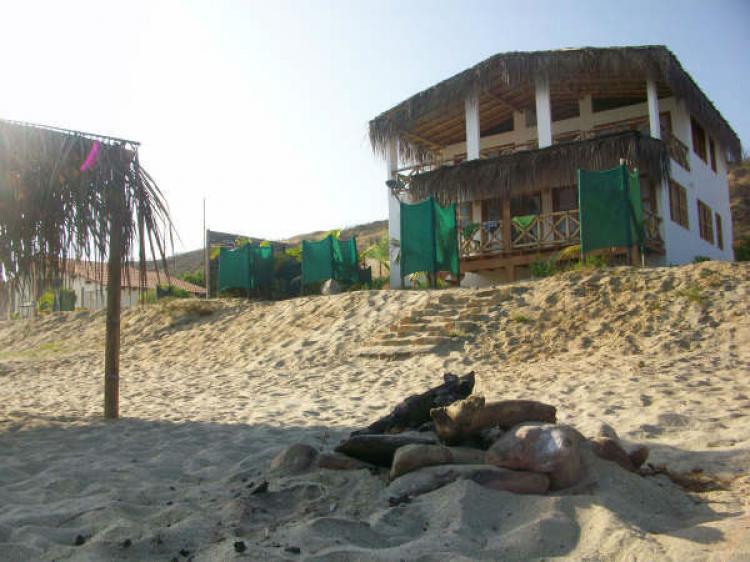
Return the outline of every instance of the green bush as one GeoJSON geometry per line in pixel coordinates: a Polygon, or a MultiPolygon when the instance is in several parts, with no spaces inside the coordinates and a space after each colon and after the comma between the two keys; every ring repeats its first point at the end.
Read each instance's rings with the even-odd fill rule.
{"type": "Polygon", "coordinates": [[[172,285],[161,285],[157,287],[156,293],[157,299],[166,297],[177,298],[190,298],[194,295],[183,289],[178,288],[172,285]]]}
{"type": "Polygon", "coordinates": [[[693,260],[693,264],[701,263],[709,261],[712,259],[706,256],[695,256],[693,260]]]}
{"type": "Polygon", "coordinates": [[[541,278],[548,277],[553,275],[557,272],[557,268],[555,264],[548,260],[537,260],[532,262],[530,266],[530,270],[533,277],[537,278],[541,278]]]}
{"type": "Polygon", "coordinates": [[[205,272],[203,268],[200,268],[191,273],[187,273],[181,276],[181,279],[187,282],[198,286],[205,287],[205,272]]]}
{"type": "Polygon", "coordinates": [[[745,237],[741,239],[734,242],[734,248],[735,260],[739,262],[750,261],[750,237],[745,237]]]}
{"type": "Polygon", "coordinates": [[[41,295],[37,300],[37,311],[40,313],[50,313],[54,311],[55,305],[55,294],[53,290],[48,290],[41,295]]]}

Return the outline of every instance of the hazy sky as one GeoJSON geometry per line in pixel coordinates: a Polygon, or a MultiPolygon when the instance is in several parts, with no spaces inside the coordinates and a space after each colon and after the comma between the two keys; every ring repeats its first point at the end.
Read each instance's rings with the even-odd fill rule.
{"type": "Polygon", "coordinates": [[[497,52],[581,46],[667,44],[739,134],[744,146],[750,146],[750,64],[750,0],[593,2],[347,1],[298,1],[110,2],[1,0],[0,73],[0,117],[43,123],[135,139],[142,143],[141,159],[165,192],[182,241],[177,251],[202,245],[202,200],[207,196],[209,228],[274,239],[310,230],[336,228],[387,217],[384,163],[373,155],[366,136],[368,120],[413,94],[497,52]]]}

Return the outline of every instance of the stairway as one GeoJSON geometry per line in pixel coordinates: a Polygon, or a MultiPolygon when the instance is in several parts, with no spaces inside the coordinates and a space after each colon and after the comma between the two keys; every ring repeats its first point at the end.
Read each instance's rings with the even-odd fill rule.
{"type": "Polygon", "coordinates": [[[448,292],[435,292],[435,296],[424,306],[403,317],[397,322],[373,334],[373,338],[355,353],[360,356],[384,359],[401,359],[422,354],[434,353],[440,350],[460,349],[466,341],[473,339],[481,329],[483,323],[491,319],[497,309],[497,305],[504,299],[500,298],[500,291],[495,289],[455,290],[448,292]]]}

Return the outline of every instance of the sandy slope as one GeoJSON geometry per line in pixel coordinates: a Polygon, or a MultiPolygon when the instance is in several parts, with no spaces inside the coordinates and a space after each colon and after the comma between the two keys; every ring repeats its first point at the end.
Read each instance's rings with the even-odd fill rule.
{"type": "MultiPolygon", "coordinates": [[[[493,307],[479,332],[429,354],[392,362],[356,355],[381,331],[447,292],[364,292],[273,303],[217,302],[206,317],[184,308],[185,304],[128,311],[124,318],[122,409],[125,419],[114,423],[101,420],[103,316],[71,313],[30,322],[0,322],[0,560],[223,560],[228,559],[427,560],[563,558],[597,560],[750,560],[750,314],[750,267],[711,263],[679,268],[580,272],[496,289],[493,307]],[[269,459],[285,445],[301,441],[324,447],[382,414],[403,397],[438,382],[444,371],[476,370],[478,389],[490,397],[532,398],[556,404],[561,419],[588,433],[599,419],[612,424],[626,441],[644,442],[652,448],[652,461],[722,489],[689,495],[665,477],[639,478],[602,461],[593,463],[598,485],[578,493],[531,497],[491,491],[460,481],[399,507],[388,508],[384,481],[363,471],[348,473],[325,472],[271,481],[271,493],[251,496],[250,489],[265,477],[269,459]],[[248,547],[243,554],[234,553],[233,542],[242,538],[248,547]],[[72,545],[79,533],[87,539],[83,546],[72,545]]],[[[471,290],[452,290],[458,303],[472,296],[471,290]]]]}

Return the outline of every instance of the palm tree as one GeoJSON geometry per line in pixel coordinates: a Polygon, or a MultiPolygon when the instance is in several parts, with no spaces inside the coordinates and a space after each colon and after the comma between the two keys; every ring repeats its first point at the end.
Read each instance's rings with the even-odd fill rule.
{"type": "Polygon", "coordinates": [[[372,259],[379,263],[381,267],[381,275],[384,267],[386,271],[390,271],[389,246],[388,234],[385,234],[380,237],[376,243],[362,252],[362,256],[366,258],[372,259]]]}
{"type": "Polygon", "coordinates": [[[119,414],[120,288],[123,264],[137,253],[141,286],[145,288],[147,244],[155,264],[159,256],[166,272],[166,244],[174,232],[165,201],[155,182],[139,164],[137,142],[45,126],[0,120],[0,277],[10,284],[38,283],[59,278],[66,270],[70,258],[94,262],[101,278],[105,279],[103,261],[107,257],[107,312],[105,362],[105,417],[117,418],[119,414]]]}

